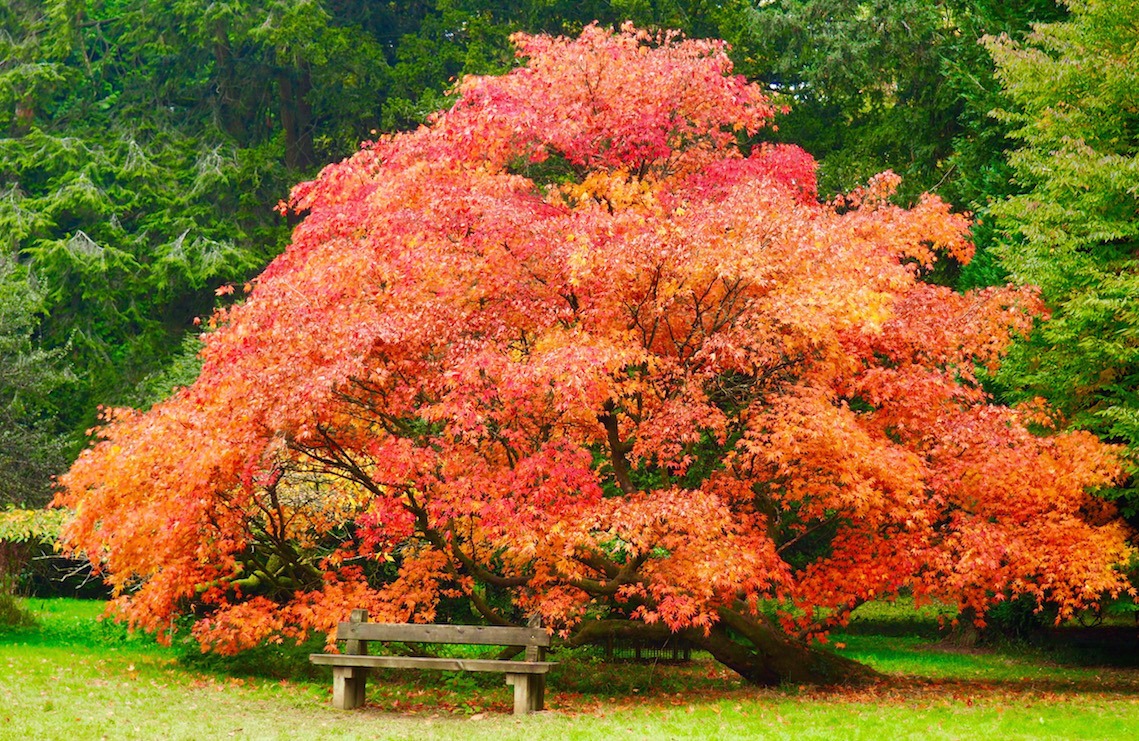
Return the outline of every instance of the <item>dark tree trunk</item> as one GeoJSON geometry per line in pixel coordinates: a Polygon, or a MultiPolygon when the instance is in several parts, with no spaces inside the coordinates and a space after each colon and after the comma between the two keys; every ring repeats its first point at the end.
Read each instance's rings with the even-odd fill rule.
{"type": "Polygon", "coordinates": [[[735,671],[753,685],[772,686],[790,682],[821,685],[862,684],[876,679],[879,675],[867,666],[787,636],[772,626],[723,607],[720,611],[721,621],[706,634],[702,629],[688,628],[675,635],[662,623],[650,625],[634,621],[618,620],[587,621],[565,642],[571,646],[587,645],[609,637],[663,641],[677,635],[711,654],[716,660],[735,671]]]}
{"type": "Polygon", "coordinates": [[[704,639],[707,643],[703,647],[717,659],[737,672],[750,682],[763,685],[773,685],[787,682],[828,685],[865,683],[880,676],[867,666],[791,637],[767,622],[750,616],[739,610],[720,608],[719,613],[721,621],[704,639]],[[733,632],[746,639],[747,644],[731,636],[733,632]]]}
{"type": "Polygon", "coordinates": [[[278,72],[277,77],[279,92],[281,124],[284,130],[286,149],[285,153],[286,165],[291,170],[306,169],[314,167],[316,160],[313,138],[313,125],[311,104],[306,100],[312,88],[311,74],[306,66],[300,69],[285,69],[278,72]]]}
{"type": "Polygon", "coordinates": [[[249,123],[240,112],[240,102],[241,96],[234,83],[236,77],[231,50],[224,30],[218,29],[213,47],[215,62],[215,75],[214,88],[218,121],[225,131],[239,141],[246,142],[249,136],[249,123]]]}
{"type": "Polygon", "coordinates": [[[965,607],[960,612],[957,618],[957,623],[942,641],[943,645],[964,649],[976,648],[981,642],[984,633],[976,624],[977,613],[972,607],[965,607]]]}
{"type": "Polygon", "coordinates": [[[15,119],[11,127],[11,133],[13,137],[19,137],[28,133],[35,119],[35,108],[29,95],[21,100],[17,101],[15,109],[15,119]]]}

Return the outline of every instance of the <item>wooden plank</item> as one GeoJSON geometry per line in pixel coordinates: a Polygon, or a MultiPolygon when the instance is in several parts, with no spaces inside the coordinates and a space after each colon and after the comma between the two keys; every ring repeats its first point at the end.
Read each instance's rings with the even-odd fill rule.
{"type": "Polygon", "coordinates": [[[494,626],[387,623],[352,622],[338,624],[337,640],[392,641],[422,643],[550,647],[550,636],[544,629],[494,626]]]}
{"type": "Polygon", "coordinates": [[[514,686],[514,704],[513,711],[514,715],[523,715],[532,712],[532,703],[530,679],[530,675],[512,674],[507,674],[506,679],[506,684],[514,686]]]}
{"type": "Polygon", "coordinates": [[[541,711],[544,709],[544,697],[546,676],[542,674],[527,675],[507,673],[506,678],[506,684],[514,686],[514,714],[518,715],[541,711]]]}
{"type": "MultiPolygon", "coordinates": [[[[344,653],[351,654],[368,654],[366,642],[359,640],[347,640],[344,649],[344,653]]],[[[367,610],[361,609],[355,609],[351,611],[349,620],[351,624],[360,624],[368,622],[368,614],[367,610]]]]}
{"type": "MultiPolygon", "coordinates": [[[[366,688],[368,669],[364,667],[333,667],[334,682],[333,703],[335,707],[346,709],[361,707],[365,704],[366,688]],[[337,676],[343,674],[342,678],[337,676]],[[340,696],[338,700],[338,689],[340,696]]],[[[345,652],[349,654],[367,655],[367,642],[358,640],[350,640],[345,642],[345,652]]],[[[368,612],[364,609],[353,609],[350,614],[350,622],[355,624],[368,622],[368,612]]]]}
{"type": "MultiPolygon", "coordinates": [[[[532,675],[531,690],[531,711],[540,711],[544,710],[544,702],[546,679],[546,675],[532,675]]],[[[361,697],[361,705],[364,701],[361,697]]]]}
{"type": "Polygon", "coordinates": [[[335,708],[347,710],[362,706],[364,702],[364,686],[367,669],[360,667],[353,667],[333,666],[333,696],[332,703],[335,708]]]}
{"type": "Polygon", "coordinates": [[[546,674],[557,662],[532,662],[501,660],[418,657],[392,656],[375,656],[332,654],[311,654],[309,658],[313,664],[346,667],[359,667],[433,669],[451,671],[471,671],[498,672],[516,674],[546,674]]]}

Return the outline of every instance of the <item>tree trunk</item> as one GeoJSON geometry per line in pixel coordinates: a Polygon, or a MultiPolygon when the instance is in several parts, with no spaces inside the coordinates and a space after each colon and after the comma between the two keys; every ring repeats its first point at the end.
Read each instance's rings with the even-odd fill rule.
{"type": "Polygon", "coordinates": [[[942,641],[942,645],[964,649],[975,649],[981,642],[983,630],[976,625],[977,613],[972,607],[965,607],[960,612],[957,618],[957,623],[942,641]]]}
{"type": "Polygon", "coordinates": [[[11,127],[11,132],[13,137],[19,137],[28,133],[35,119],[35,108],[30,95],[26,95],[21,99],[17,101],[15,111],[15,119],[11,127]]]}
{"type": "MultiPolygon", "coordinates": [[[[825,685],[866,683],[878,677],[878,673],[864,665],[789,636],[766,621],[752,617],[742,611],[723,607],[718,610],[721,620],[704,639],[703,647],[718,660],[754,684],[771,685],[786,683],[804,683],[825,685]],[[734,638],[730,632],[738,633],[750,646],[734,638]]],[[[700,636],[694,641],[700,644],[700,636]]]]}
{"type": "Polygon", "coordinates": [[[224,29],[219,28],[215,33],[213,48],[215,63],[215,79],[214,86],[218,120],[224,130],[240,142],[247,142],[249,137],[250,122],[242,115],[240,101],[241,97],[239,89],[235,84],[236,75],[231,50],[224,29]]]}
{"type": "Polygon", "coordinates": [[[279,95],[281,124],[284,130],[286,149],[285,154],[286,166],[291,170],[312,168],[316,162],[313,134],[312,109],[307,97],[312,88],[311,74],[306,66],[299,70],[291,69],[280,70],[277,76],[279,95]]]}
{"type": "Polygon", "coordinates": [[[802,683],[819,685],[862,684],[876,679],[879,675],[867,666],[787,636],[772,626],[726,608],[720,608],[721,621],[705,633],[702,629],[690,628],[673,634],[664,624],[649,624],[628,620],[586,621],[565,643],[570,646],[579,646],[597,642],[607,637],[663,641],[671,637],[679,636],[709,653],[718,661],[739,674],[750,683],[763,686],[773,686],[785,683],[802,683]]]}

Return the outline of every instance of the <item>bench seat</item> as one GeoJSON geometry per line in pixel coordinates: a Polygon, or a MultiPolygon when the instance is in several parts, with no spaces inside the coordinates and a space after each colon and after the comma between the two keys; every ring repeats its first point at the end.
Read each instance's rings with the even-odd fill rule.
{"type": "Polygon", "coordinates": [[[322,665],[380,668],[411,669],[431,669],[447,671],[463,671],[492,672],[512,674],[545,674],[556,664],[552,662],[536,662],[505,660],[394,656],[349,655],[345,654],[311,654],[309,658],[313,664],[322,665]]]}

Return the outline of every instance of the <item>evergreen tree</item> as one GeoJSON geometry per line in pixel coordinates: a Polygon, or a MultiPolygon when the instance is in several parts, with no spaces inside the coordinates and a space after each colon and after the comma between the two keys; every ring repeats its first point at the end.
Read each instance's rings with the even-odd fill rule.
{"type": "MultiPolygon", "coordinates": [[[[1070,20],[1041,26],[1022,44],[1003,36],[988,43],[1006,92],[1014,105],[1003,113],[1020,145],[1009,160],[1024,191],[993,207],[1005,234],[999,253],[1003,265],[1017,281],[1038,285],[1054,315],[1017,351],[1005,379],[1027,396],[1044,395],[1066,414],[1073,424],[1128,447],[1133,458],[1139,451],[1139,223],[1139,108],[1135,93],[1139,85],[1139,3],[1133,0],[1072,0],[1070,20]]],[[[1135,516],[1139,502],[1132,483],[1126,509],[1135,516]]]]}
{"type": "Polygon", "coordinates": [[[47,351],[37,346],[34,335],[38,321],[39,296],[28,282],[28,275],[9,257],[0,255],[0,510],[5,506],[36,507],[46,504],[51,498],[51,477],[61,472],[67,463],[65,442],[55,422],[56,411],[52,403],[52,395],[72,379],[61,363],[61,351],[47,351]]]}

